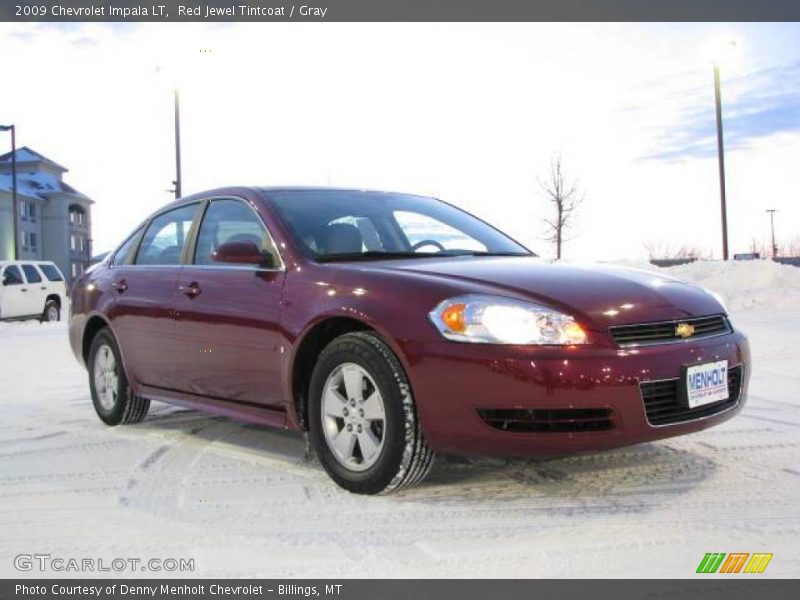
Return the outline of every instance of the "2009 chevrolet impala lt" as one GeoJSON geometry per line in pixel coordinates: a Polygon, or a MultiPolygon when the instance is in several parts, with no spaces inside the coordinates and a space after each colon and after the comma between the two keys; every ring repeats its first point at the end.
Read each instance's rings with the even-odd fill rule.
{"type": "Polygon", "coordinates": [[[604,449],[698,431],[730,418],[744,405],[750,362],[747,339],[731,325],[722,301],[710,291],[650,272],[612,267],[585,267],[547,263],[483,221],[436,199],[392,193],[306,188],[228,188],[183,198],[154,214],[101,263],[78,279],[71,292],[70,341],[77,358],[88,368],[92,399],[99,417],[109,425],[142,421],[152,400],[175,403],[257,423],[307,432],[323,467],[339,485],[354,492],[372,494],[415,484],[428,473],[435,453],[538,455],[604,449]]]}

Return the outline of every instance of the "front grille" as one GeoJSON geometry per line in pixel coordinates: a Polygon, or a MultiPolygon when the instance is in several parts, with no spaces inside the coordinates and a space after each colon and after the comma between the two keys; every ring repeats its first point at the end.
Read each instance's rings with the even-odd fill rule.
{"type": "Polygon", "coordinates": [[[509,432],[544,433],[591,432],[612,430],[614,426],[611,409],[586,409],[479,409],[478,414],[487,424],[496,429],[509,432]]]}
{"type": "Polygon", "coordinates": [[[640,386],[648,421],[652,425],[659,425],[672,424],[710,416],[728,409],[739,402],[742,384],[742,366],[738,365],[728,370],[728,383],[729,399],[695,408],[690,408],[682,402],[679,393],[680,379],[673,379],[641,383],[640,386]]]}
{"type": "Polygon", "coordinates": [[[657,344],[678,341],[689,340],[728,333],[732,331],[730,324],[724,315],[712,315],[701,317],[693,317],[680,320],[655,322],[642,324],[613,326],[609,328],[610,333],[616,343],[622,346],[657,344]],[[686,337],[679,336],[676,330],[681,323],[691,325],[694,329],[693,335],[686,337]]]}

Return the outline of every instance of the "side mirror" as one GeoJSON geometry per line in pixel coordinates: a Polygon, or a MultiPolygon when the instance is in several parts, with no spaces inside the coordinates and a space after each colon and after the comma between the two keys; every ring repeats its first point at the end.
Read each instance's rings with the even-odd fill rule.
{"type": "Polygon", "coordinates": [[[261,266],[272,267],[274,262],[272,256],[261,251],[259,247],[253,242],[246,241],[244,242],[227,242],[217,247],[211,254],[212,261],[220,263],[235,264],[245,264],[261,266]]]}

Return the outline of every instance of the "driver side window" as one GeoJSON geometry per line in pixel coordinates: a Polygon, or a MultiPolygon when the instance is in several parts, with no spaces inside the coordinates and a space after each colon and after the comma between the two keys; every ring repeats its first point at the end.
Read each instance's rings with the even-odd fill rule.
{"type": "Polygon", "coordinates": [[[199,230],[195,250],[194,264],[199,265],[220,265],[211,257],[215,250],[223,244],[231,242],[253,242],[264,255],[272,256],[271,264],[280,265],[280,259],[268,233],[260,219],[250,206],[246,205],[243,201],[235,199],[218,199],[211,202],[206,212],[199,230]]]}
{"type": "Polygon", "coordinates": [[[429,216],[418,213],[405,211],[394,211],[395,220],[412,247],[416,247],[417,251],[433,252],[443,250],[462,250],[482,252],[487,251],[487,247],[479,241],[459,230],[429,216]]]}

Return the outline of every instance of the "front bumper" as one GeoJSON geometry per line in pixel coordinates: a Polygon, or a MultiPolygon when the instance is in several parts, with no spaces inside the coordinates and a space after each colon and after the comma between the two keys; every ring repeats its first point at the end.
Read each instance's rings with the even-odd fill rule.
{"type": "Polygon", "coordinates": [[[741,409],[746,399],[751,364],[748,340],[739,331],[721,336],[677,343],[628,349],[602,347],[540,348],[466,344],[446,341],[409,345],[404,348],[410,365],[409,373],[423,430],[430,445],[439,452],[460,454],[547,455],[604,449],[645,442],[702,430],[728,420],[741,409]],[[654,426],[648,421],[640,383],[680,378],[682,366],[727,359],[730,367],[742,365],[739,399],[721,407],[689,415],[689,420],[654,426]],[[504,431],[490,425],[478,412],[500,414],[511,409],[548,411],[552,414],[564,415],[575,409],[600,409],[610,416],[612,426],[603,430],[581,431],[504,431]]]}

